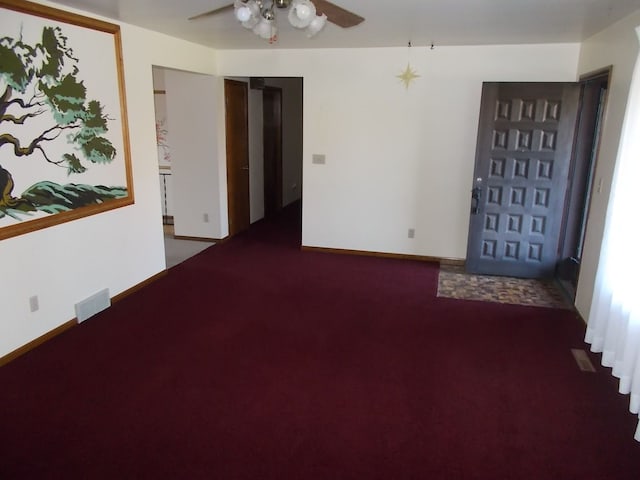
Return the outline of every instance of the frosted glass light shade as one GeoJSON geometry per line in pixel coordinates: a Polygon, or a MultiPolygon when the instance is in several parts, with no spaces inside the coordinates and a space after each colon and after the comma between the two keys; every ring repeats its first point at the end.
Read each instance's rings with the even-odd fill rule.
{"type": "Polygon", "coordinates": [[[248,21],[251,17],[251,10],[246,6],[241,6],[235,10],[235,14],[238,21],[243,22],[244,22],[248,21]]]}
{"type": "Polygon", "coordinates": [[[302,29],[308,27],[316,15],[316,7],[308,0],[294,0],[289,10],[288,21],[296,28],[302,29]]]}
{"type": "Polygon", "coordinates": [[[324,13],[322,15],[314,17],[306,29],[307,38],[311,38],[318,34],[325,26],[327,22],[327,17],[324,13]]]}
{"type": "Polygon", "coordinates": [[[270,40],[275,36],[277,32],[276,27],[273,21],[265,18],[262,18],[257,25],[253,28],[253,32],[257,35],[266,40],[270,40]]]}
{"type": "Polygon", "coordinates": [[[297,15],[299,19],[304,20],[305,20],[309,19],[312,15],[313,14],[312,9],[313,5],[310,6],[308,3],[300,3],[295,9],[297,15]]]}
{"type": "Polygon", "coordinates": [[[243,22],[242,21],[242,26],[248,29],[253,29],[260,21],[260,19],[256,16],[251,16],[247,21],[243,22]]]}
{"type": "Polygon", "coordinates": [[[236,18],[246,29],[253,29],[259,21],[260,17],[260,8],[255,0],[249,0],[245,2],[240,0],[236,0],[234,4],[236,18]]]}

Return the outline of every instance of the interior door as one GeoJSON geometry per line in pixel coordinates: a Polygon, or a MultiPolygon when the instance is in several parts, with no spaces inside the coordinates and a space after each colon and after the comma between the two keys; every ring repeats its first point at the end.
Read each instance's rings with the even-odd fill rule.
{"type": "Polygon", "coordinates": [[[233,80],[225,79],[225,115],[226,137],[227,171],[229,230],[229,235],[234,235],[248,229],[250,225],[249,170],[248,135],[248,89],[246,83],[233,80]]]}
{"type": "Polygon", "coordinates": [[[470,226],[466,267],[469,272],[475,273],[534,278],[553,278],[559,254],[558,250],[579,98],[579,85],[572,83],[485,83],[483,89],[476,158],[473,183],[470,226]]]}
{"type": "Polygon", "coordinates": [[[282,208],[283,187],[282,182],[282,89],[273,87],[266,87],[263,92],[263,123],[264,171],[264,195],[265,217],[268,218],[279,212],[282,208]]]}

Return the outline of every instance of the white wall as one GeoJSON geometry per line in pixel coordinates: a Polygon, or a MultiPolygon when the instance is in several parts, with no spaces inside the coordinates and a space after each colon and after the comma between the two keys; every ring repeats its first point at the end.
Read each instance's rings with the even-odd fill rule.
{"type": "Polygon", "coordinates": [[[614,169],[619,152],[620,137],[625,116],[633,72],[640,50],[635,28],[640,25],[640,10],[629,16],[584,42],[581,49],[578,68],[580,76],[613,65],[601,142],[595,174],[595,186],[601,185],[601,191],[595,188],[590,207],[584,250],[576,299],[576,305],[583,318],[588,318],[602,241],[607,208],[609,200],[614,169]]]}
{"type": "Polygon", "coordinates": [[[226,157],[218,157],[218,133],[221,127],[218,123],[218,113],[220,109],[219,92],[220,79],[210,75],[205,75],[166,69],[164,73],[166,90],[167,118],[169,136],[168,140],[172,150],[172,183],[174,195],[173,206],[175,234],[179,236],[219,239],[225,237],[228,231],[226,210],[222,211],[221,207],[226,197],[226,190],[220,191],[220,177],[226,178],[226,157]]]}
{"type": "Polygon", "coordinates": [[[0,303],[2,307],[0,318],[0,356],[5,355],[75,317],[74,304],[104,288],[109,288],[112,296],[120,293],[165,269],[154,120],[152,64],[215,75],[215,55],[213,50],[128,25],[122,25],[123,56],[131,143],[135,204],[129,206],[16,237],[0,241],[0,262],[2,269],[0,280],[0,303]],[[33,295],[39,295],[40,310],[34,313],[29,313],[29,297],[33,295]]]}
{"type": "Polygon", "coordinates": [[[414,48],[339,49],[233,51],[219,51],[217,55],[219,75],[304,77],[303,226],[303,245],[454,258],[465,258],[468,228],[470,195],[482,81],[575,81],[579,50],[578,44],[544,45],[414,48]],[[420,76],[407,91],[396,76],[406,67],[408,60],[420,76]],[[313,153],[326,154],[326,165],[310,164],[313,153]],[[416,228],[416,239],[407,239],[408,228],[416,228]]]}

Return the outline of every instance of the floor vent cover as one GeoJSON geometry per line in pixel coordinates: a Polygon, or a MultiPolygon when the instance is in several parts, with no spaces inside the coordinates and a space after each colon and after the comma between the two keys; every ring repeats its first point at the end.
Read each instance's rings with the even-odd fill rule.
{"type": "Polygon", "coordinates": [[[110,297],[108,289],[104,289],[80,302],[75,305],[75,310],[78,323],[80,323],[86,320],[92,316],[104,310],[110,306],[110,297]]]}
{"type": "Polygon", "coordinates": [[[570,349],[578,366],[581,371],[586,372],[591,372],[595,374],[596,370],[588,355],[586,351],[582,349],[570,349]]]}

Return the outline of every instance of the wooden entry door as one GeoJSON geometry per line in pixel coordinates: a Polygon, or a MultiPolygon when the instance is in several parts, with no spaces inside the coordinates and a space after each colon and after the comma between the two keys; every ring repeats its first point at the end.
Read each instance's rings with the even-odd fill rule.
{"type": "Polygon", "coordinates": [[[273,87],[266,87],[263,91],[263,137],[264,159],[264,198],[265,218],[269,218],[281,210],[283,201],[282,168],[282,89],[273,87]]]}
{"type": "Polygon", "coordinates": [[[577,83],[485,83],[483,90],[473,186],[467,261],[467,271],[475,273],[534,278],[553,278],[559,254],[558,250],[580,91],[577,83]]]}
{"type": "Polygon", "coordinates": [[[229,231],[229,235],[234,235],[248,229],[250,225],[249,170],[248,135],[248,91],[246,83],[233,80],[225,79],[225,115],[226,137],[227,172],[229,231]]]}

